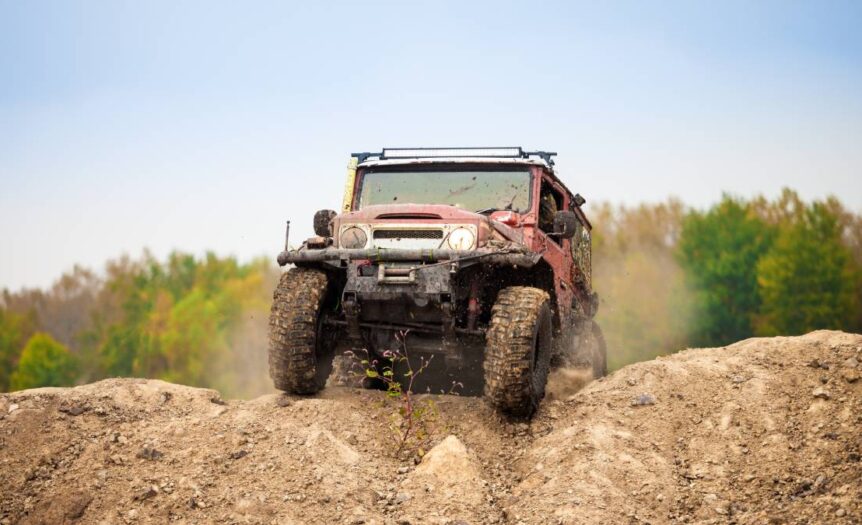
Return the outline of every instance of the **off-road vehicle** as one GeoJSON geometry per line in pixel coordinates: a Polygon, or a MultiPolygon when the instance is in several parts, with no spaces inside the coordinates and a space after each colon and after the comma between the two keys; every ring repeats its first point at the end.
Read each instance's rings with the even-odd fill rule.
{"type": "Polygon", "coordinates": [[[501,412],[517,416],[531,416],[544,396],[549,369],[554,366],[589,365],[597,378],[607,373],[604,340],[594,317],[599,303],[591,285],[591,225],[582,210],[584,198],[569,191],[554,172],[553,153],[510,148],[383,149],[380,153],[358,153],[351,156],[342,210],[320,210],[314,217],[315,236],[277,255],[279,265],[295,265],[282,276],[275,291],[270,320],[269,366],[276,389],[295,394],[312,394],[324,388],[335,355],[360,350],[379,357],[384,351],[405,343],[411,359],[431,358],[436,370],[417,388],[432,388],[431,382],[456,381],[463,385],[462,394],[483,394],[501,412]]]}

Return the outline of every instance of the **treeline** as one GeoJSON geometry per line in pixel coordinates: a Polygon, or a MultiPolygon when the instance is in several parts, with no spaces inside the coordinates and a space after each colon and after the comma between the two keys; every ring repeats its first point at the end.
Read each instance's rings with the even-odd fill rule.
{"type": "MultiPolygon", "coordinates": [[[[593,263],[595,287],[602,299],[598,318],[608,341],[611,368],[688,347],[722,345],[751,336],[792,335],[823,328],[862,331],[862,218],[844,208],[837,199],[804,203],[795,192],[787,190],[777,200],[726,198],[706,211],[687,209],[679,200],[630,208],[599,205],[589,211],[595,227],[593,263]]],[[[101,274],[76,267],[47,290],[4,291],[0,303],[0,391],[51,385],[67,385],[116,376],[146,377],[220,389],[226,396],[251,396],[270,390],[266,367],[266,338],[268,310],[279,269],[266,258],[240,265],[235,259],[174,253],[162,262],[147,254],[136,260],[125,258],[109,262],[101,274]]]]}
{"type": "Polygon", "coordinates": [[[266,346],[266,326],[271,294],[278,275],[277,268],[263,259],[240,265],[234,258],[220,258],[210,254],[199,260],[189,254],[174,253],[163,263],[146,254],[139,261],[126,258],[109,262],[102,276],[78,267],[64,276],[48,290],[24,290],[17,293],[3,292],[0,314],[0,390],[13,390],[49,385],[67,385],[118,376],[131,376],[157,378],[185,384],[217,388],[227,395],[246,396],[268,391],[269,384],[261,352],[266,346]]]}
{"type": "Polygon", "coordinates": [[[694,346],[720,346],[752,336],[797,335],[817,329],[862,330],[862,217],[845,209],[836,198],[806,203],[792,190],[786,190],[774,201],[760,197],[749,200],[727,196],[706,211],[688,209],[679,201],[630,208],[602,205],[590,215],[596,230],[594,249],[594,281],[602,300],[598,318],[609,344],[609,359],[612,368],[679,349],[694,346]]]}

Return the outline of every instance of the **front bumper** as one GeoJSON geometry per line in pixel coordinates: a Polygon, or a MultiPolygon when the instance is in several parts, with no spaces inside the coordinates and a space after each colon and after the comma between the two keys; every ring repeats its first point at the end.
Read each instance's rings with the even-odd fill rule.
{"type": "Polygon", "coordinates": [[[349,249],[325,248],[323,249],[307,249],[284,251],[278,255],[277,260],[280,266],[292,263],[315,262],[330,262],[341,261],[344,267],[349,261],[364,260],[375,262],[415,262],[419,264],[448,262],[453,263],[479,262],[493,264],[527,267],[532,267],[541,259],[542,253],[527,253],[509,250],[482,249],[461,251],[457,250],[405,249],[349,249]]]}

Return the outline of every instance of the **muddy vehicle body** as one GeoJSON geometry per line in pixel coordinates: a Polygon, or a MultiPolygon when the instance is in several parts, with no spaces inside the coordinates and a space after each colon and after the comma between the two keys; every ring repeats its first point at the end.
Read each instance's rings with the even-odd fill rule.
{"type": "Polygon", "coordinates": [[[520,148],[454,148],[446,149],[385,149],[379,153],[360,153],[352,155],[341,213],[323,209],[315,215],[315,235],[296,249],[285,248],[278,256],[278,264],[295,266],[283,274],[275,292],[270,323],[270,373],[278,390],[307,395],[323,388],[335,357],[349,351],[370,353],[372,362],[387,350],[404,344],[410,359],[432,359],[431,371],[415,387],[437,391],[454,382],[462,384],[460,394],[483,395],[502,412],[518,416],[531,416],[543,397],[549,369],[554,366],[590,366],[596,378],[607,373],[604,340],[594,320],[598,304],[591,282],[591,225],[581,209],[585,199],[569,191],[556,175],[551,152],[526,152],[520,148]]]}

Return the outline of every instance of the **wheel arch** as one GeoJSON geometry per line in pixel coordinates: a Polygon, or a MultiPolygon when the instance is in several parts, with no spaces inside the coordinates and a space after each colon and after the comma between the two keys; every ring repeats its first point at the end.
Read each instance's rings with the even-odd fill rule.
{"type": "Polygon", "coordinates": [[[541,289],[549,294],[552,318],[552,326],[556,334],[563,326],[555,284],[555,276],[552,268],[545,260],[540,260],[533,266],[528,268],[513,266],[491,266],[485,279],[494,285],[488,288],[493,292],[485,299],[491,306],[495,302],[500,291],[510,286],[527,286],[541,289]]]}

